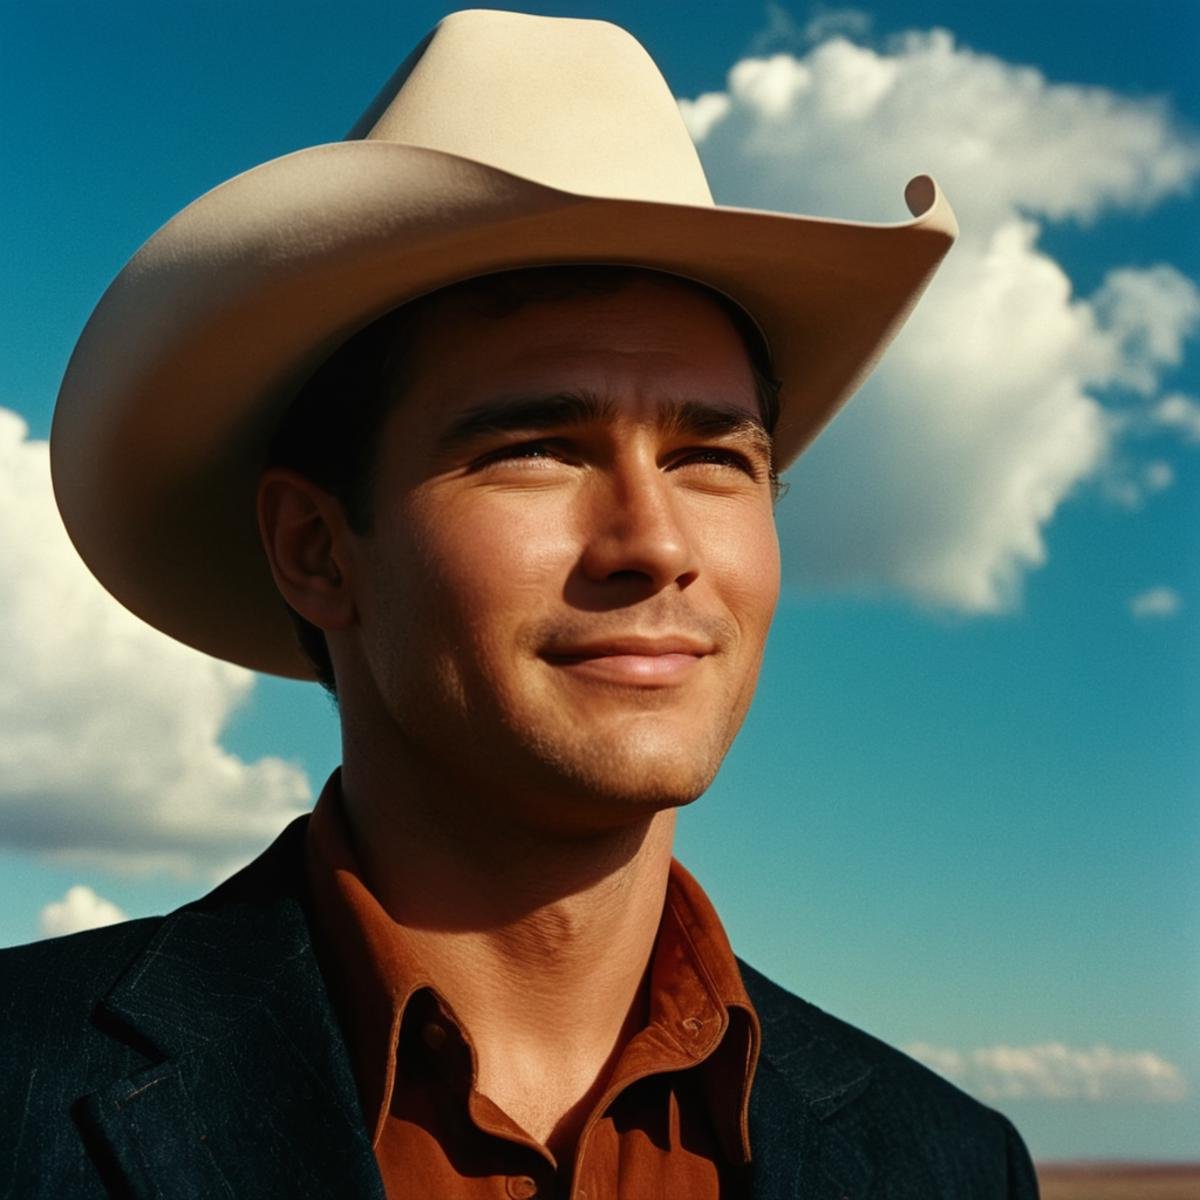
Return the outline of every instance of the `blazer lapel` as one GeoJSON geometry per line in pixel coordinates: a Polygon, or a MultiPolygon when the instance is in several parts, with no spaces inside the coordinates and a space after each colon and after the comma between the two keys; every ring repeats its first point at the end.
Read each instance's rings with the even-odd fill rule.
{"type": "Polygon", "coordinates": [[[303,822],[294,823],[260,859],[204,900],[167,918],[147,950],[128,970],[100,1006],[97,1021],[146,1050],[157,1063],[84,1099],[79,1108],[82,1125],[137,1197],[238,1197],[264,1195],[384,1199],[384,1192],[361,1113],[348,1057],[315,959],[299,893],[303,822]]]}
{"type": "Polygon", "coordinates": [[[742,963],[743,976],[762,1025],[763,1044],[750,1098],[750,1140],[753,1163],[752,1200],[857,1200],[869,1193],[876,1172],[874,1161],[854,1137],[845,1131],[838,1115],[851,1113],[853,1103],[871,1086],[873,1069],[846,1048],[836,1044],[818,1030],[806,1015],[809,1005],[787,994],[742,963]]]}

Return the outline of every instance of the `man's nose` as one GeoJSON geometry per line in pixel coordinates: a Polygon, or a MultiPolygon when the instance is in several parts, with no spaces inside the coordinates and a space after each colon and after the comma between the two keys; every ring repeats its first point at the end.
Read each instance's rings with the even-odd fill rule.
{"type": "Polygon", "coordinates": [[[693,535],[678,496],[657,462],[630,466],[596,480],[586,517],[587,535],[581,566],[586,577],[597,582],[620,580],[642,583],[652,594],[676,583],[685,587],[697,574],[698,565],[693,535]]]}

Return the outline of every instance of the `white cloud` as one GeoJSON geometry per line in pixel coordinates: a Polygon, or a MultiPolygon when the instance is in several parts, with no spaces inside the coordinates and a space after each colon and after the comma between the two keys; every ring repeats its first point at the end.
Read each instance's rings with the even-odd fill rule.
{"type": "Polygon", "coordinates": [[[751,39],[747,47],[747,54],[759,55],[778,49],[795,49],[805,44],[804,31],[792,15],[783,5],[770,0],[764,7],[766,20],[764,25],[751,39]]]}
{"type": "Polygon", "coordinates": [[[904,1047],[906,1052],[981,1099],[991,1102],[1027,1099],[1103,1102],[1108,1101],[1171,1103],[1181,1102],[1190,1094],[1187,1081],[1178,1066],[1149,1051],[1119,1051],[1103,1045],[1077,1049],[1056,1042],[1024,1046],[999,1045],[967,1051],[918,1043],[904,1047]]]}
{"type": "Polygon", "coordinates": [[[1164,586],[1157,586],[1139,593],[1130,600],[1130,611],[1136,618],[1155,618],[1175,616],[1182,607],[1182,599],[1175,589],[1164,586]]]}
{"type": "Polygon", "coordinates": [[[0,407],[0,542],[6,549],[0,568],[0,837],[5,845],[121,869],[166,869],[180,873],[220,871],[246,859],[307,805],[311,791],[301,770],[274,757],[247,763],[221,748],[219,737],[226,720],[254,686],[251,672],[204,656],[151,629],[112,600],[84,567],[64,532],[52,499],[46,443],[27,439],[27,428],[17,415],[0,407]]]}
{"type": "Polygon", "coordinates": [[[1049,83],[1039,72],[959,47],[945,30],[907,34],[881,51],[835,36],[805,53],[743,59],[729,71],[726,90],[681,104],[720,203],[870,220],[902,219],[901,190],[909,177],[927,170],[938,178],[958,213],[963,232],[927,295],[867,386],[790,473],[791,490],[779,510],[787,576],[794,585],[899,591],[923,603],[969,612],[1000,612],[1016,606],[1024,573],[1047,560],[1045,529],[1057,510],[1082,484],[1100,480],[1114,500],[1133,508],[1169,484],[1169,465],[1113,467],[1137,422],[1105,406],[1108,394],[1133,393],[1155,423],[1191,433],[1194,414],[1183,397],[1155,400],[1164,373],[1182,362],[1186,341],[1200,326],[1200,288],[1169,264],[1136,269],[1114,264],[1092,296],[1077,296],[1065,271],[1039,244],[1042,221],[1088,221],[1115,208],[1136,213],[1186,189],[1200,171],[1200,140],[1179,126],[1164,103],[1093,88],[1049,83]]]}
{"type": "Polygon", "coordinates": [[[853,37],[865,37],[872,31],[873,19],[869,13],[852,7],[828,7],[824,5],[809,6],[809,18],[802,25],[783,4],[770,0],[764,7],[766,20],[764,26],[751,38],[747,48],[747,56],[758,57],[782,50],[797,51],[836,35],[847,35],[853,37]]]}
{"type": "Polygon", "coordinates": [[[1151,420],[1155,425],[1175,431],[1187,442],[1193,444],[1200,444],[1200,402],[1179,393],[1173,393],[1162,398],[1151,410],[1151,420]]]}
{"type": "Polygon", "coordinates": [[[729,71],[726,90],[733,102],[728,118],[706,136],[701,153],[718,182],[723,202],[766,206],[784,201],[788,210],[867,219],[903,217],[898,195],[908,177],[928,168],[945,185],[966,230],[993,230],[1016,214],[1054,219],[1091,219],[1112,206],[1140,212],[1168,196],[1184,191],[1200,169],[1200,143],[1178,128],[1163,101],[1126,98],[1103,88],[1049,83],[1040,72],[960,47],[945,29],[906,35],[881,52],[836,35],[802,56],[786,53],[742,60],[729,71]],[[847,95],[866,85],[871,104],[847,103],[847,95]],[[763,74],[774,79],[764,108],[763,74]]]}
{"type": "Polygon", "coordinates": [[[819,6],[803,28],[803,39],[809,43],[821,42],[837,35],[848,35],[852,37],[863,37],[870,33],[873,23],[871,15],[865,11],[849,7],[827,8],[819,6]]]}
{"type": "Polygon", "coordinates": [[[1175,475],[1173,467],[1165,461],[1157,460],[1145,464],[1142,474],[1143,486],[1150,492],[1159,492],[1167,489],[1174,483],[1175,475]]]}
{"type": "Polygon", "coordinates": [[[1104,496],[1113,503],[1132,511],[1143,507],[1147,499],[1170,488],[1175,483],[1175,470],[1170,463],[1160,460],[1152,460],[1145,462],[1132,462],[1126,459],[1113,459],[1107,466],[1101,477],[1101,486],[1104,496]]]}
{"type": "Polygon", "coordinates": [[[680,108],[692,137],[698,141],[703,140],[712,126],[725,117],[731,106],[730,96],[723,93],[705,93],[694,99],[684,99],[679,102],[680,108]]]}
{"type": "MultiPolygon", "coordinates": [[[[1200,292],[1192,282],[1170,267],[1160,266],[1144,270],[1123,269],[1111,271],[1092,303],[1103,333],[1095,348],[1096,360],[1092,367],[1096,382],[1121,384],[1147,396],[1156,392],[1163,369],[1181,363],[1185,341],[1200,322],[1200,292]]],[[[1168,414],[1177,406],[1168,405],[1168,414]]]]}
{"type": "Polygon", "coordinates": [[[60,900],[49,903],[42,908],[39,918],[39,929],[42,937],[56,937],[112,924],[126,919],[126,914],[116,905],[98,895],[88,886],[76,885],[69,888],[60,900]]]}

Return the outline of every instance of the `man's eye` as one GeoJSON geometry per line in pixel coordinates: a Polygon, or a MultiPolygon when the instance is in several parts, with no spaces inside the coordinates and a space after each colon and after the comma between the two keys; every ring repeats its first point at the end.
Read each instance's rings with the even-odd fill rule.
{"type": "Polygon", "coordinates": [[[560,462],[564,456],[563,448],[548,440],[533,440],[506,445],[490,451],[480,457],[474,465],[475,470],[493,464],[508,462],[560,462]]]}
{"type": "Polygon", "coordinates": [[[701,447],[688,450],[680,455],[672,465],[676,467],[696,465],[704,467],[732,468],[757,480],[760,471],[744,453],[720,447],[701,447]]]}

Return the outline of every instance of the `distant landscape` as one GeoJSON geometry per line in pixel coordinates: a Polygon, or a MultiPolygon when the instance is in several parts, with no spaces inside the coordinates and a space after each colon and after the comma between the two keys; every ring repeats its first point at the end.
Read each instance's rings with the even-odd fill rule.
{"type": "Polygon", "coordinates": [[[1045,1163],[1037,1167],[1043,1200],[1200,1200],[1200,1164],[1066,1163],[1045,1163]]]}

